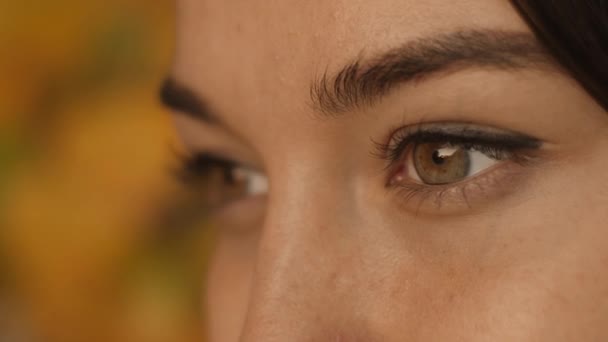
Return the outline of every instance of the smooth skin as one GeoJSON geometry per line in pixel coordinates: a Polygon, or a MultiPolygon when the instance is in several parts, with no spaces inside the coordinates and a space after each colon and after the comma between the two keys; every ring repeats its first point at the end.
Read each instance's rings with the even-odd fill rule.
{"type": "Polygon", "coordinates": [[[460,67],[403,84],[375,101],[326,116],[311,98],[311,86],[326,73],[331,75],[356,59],[367,60],[392,49],[443,34],[469,30],[531,34],[530,30],[507,0],[418,1],[410,0],[178,0],[178,36],[172,78],[202,100],[215,117],[212,123],[176,109],[173,117],[184,144],[191,153],[211,152],[263,171],[270,185],[268,193],[242,197],[226,205],[214,214],[217,241],[205,290],[208,332],[212,341],[607,341],[608,333],[608,115],[565,71],[549,59],[517,69],[470,66],[460,67]],[[501,163],[481,175],[472,177],[466,205],[456,195],[443,197],[441,205],[388,189],[386,163],[374,156],[374,142],[385,140],[395,128],[422,123],[450,121],[495,127],[532,136],[544,142],[533,163],[517,166],[501,163]]]}

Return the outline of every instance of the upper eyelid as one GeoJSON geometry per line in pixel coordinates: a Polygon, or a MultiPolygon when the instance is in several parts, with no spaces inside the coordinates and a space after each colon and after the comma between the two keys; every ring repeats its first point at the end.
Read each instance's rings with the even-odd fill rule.
{"type": "Polygon", "coordinates": [[[422,123],[400,127],[392,130],[385,142],[372,141],[376,146],[376,155],[384,159],[387,159],[387,154],[396,148],[395,144],[401,144],[403,148],[415,140],[427,142],[447,141],[468,143],[491,144],[499,146],[504,146],[508,148],[528,148],[533,149],[541,147],[544,142],[538,139],[528,135],[507,129],[498,128],[488,125],[482,125],[469,123],[444,121],[446,122],[438,122],[422,123]]]}
{"type": "Polygon", "coordinates": [[[538,148],[543,144],[537,139],[511,134],[495,134],[478,131],[455,133],[442,132],[441,130],[436,131],[432,131],[419,132],[409,135],[404,143],[421,142],[427,143],[440,142],[449,142],[455,144],[467,144],[482,145],[498,147],[505,149],[534,149],[538,148]]]}
{"type": "Polygon", "coordinates": [[[447,121],[443,122],[438,122],[422,123],[402,127],[393,131],[390,140],[401,131],[413,136],[417,134],[442,134],[451,137],[465,137],[469,139],[490,140],[493,138],[509,138],[513,140],[525,141],[531,144],[539,144],[541,140],[519,132],[507,129],[499,128],[489,125],[460,122],[454,122],[447,121]]]}
{"type": "Polygon", "coordinates": [[[202,176],[206,175],[213,165],[223,168],[231,166],[230,161],[217,158],[202,153],[200,154],[176,154],[179,161],[179,166],[173,173],[182,183],[189,183],[194,179],[198,179],[202,176]]]}
{"type": "Polygon", "coordinates": [[[193,170],[199,166],[203,169],[208,169],[212,167],[218,167],[227,168],[241,165],[239,163],[231,159],[220,156],[216,154],[199,152],[201,153],[189,154],[181,157],[182,169],[186,172],[195,172],[199,170],[193,170]]]}
{"type": "Polygon", "coordinates": [[[182,164],[188,163],[200,158],[207,158],[210,163],[213,164],[224,167],[228,167],[241,168],[262,173],[265,172],[264,171],[246,162],[241,161],[236,158],[231,157],[222,153],[197,151],[199,152],[191,152],[186,156],[182,156],[182,164]]]}

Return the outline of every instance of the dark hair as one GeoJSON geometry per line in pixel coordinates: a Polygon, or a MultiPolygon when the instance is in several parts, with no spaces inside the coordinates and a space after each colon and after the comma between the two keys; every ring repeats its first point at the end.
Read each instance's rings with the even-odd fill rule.
{"type": "Polygon", "coordinates": [[[604,108],[608,111],[608,0],[511,0],[514,5],[536,34],[562,65],[568,69],[579,82],[604,108]]]}

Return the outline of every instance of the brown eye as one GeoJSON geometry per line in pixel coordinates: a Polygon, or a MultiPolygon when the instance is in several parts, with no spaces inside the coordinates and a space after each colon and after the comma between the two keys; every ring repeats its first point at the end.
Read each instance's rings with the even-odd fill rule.
{"type": "Polygon", "coordinates": [[[471,162],[468,150],[462,147],[435,143],[423,143],[415,146],[413,152],[413,160],[415,169],[417,174],[424,183],[431,184],[445,184],[457,182],[463,180],[469,173],[471,162]]]}
{"type": "Polygon", "coordinates": [[[465,180],[470,177],[493,166],[503,160],[511,158],[507,152],[495,151],[482,146],[474,147],[467,146],[442,142],[437,143],[433,142],[431,143],[416,143],[408,152],[403,162],[404,166],[401,173],[394,178],[393,182],[403,182],[407,178],[428,185],[442,185],[456,183],[465,180]]]}
{"type": "Polygon", "coordinates": [[[238,200],[266,193],[268,188],[268,183],[266,177],[262,174],[253,170],[235,165],[226,166],[211,170],[208,180],[206,189],[208,204],[211,208],[222,206],[238,200]]]}
{"type": "Polygon", "coordinates": [[[211,209],[219,208],[236,201],[257,195],[265,194],[268,189],[268,182],[266,176],[259,172],[234,162],[204,155],[201,155],[187,161],[180,178],[186,182],[188,186],[200,192],[204,196],[203,201],[206,208],[211,209]]]}

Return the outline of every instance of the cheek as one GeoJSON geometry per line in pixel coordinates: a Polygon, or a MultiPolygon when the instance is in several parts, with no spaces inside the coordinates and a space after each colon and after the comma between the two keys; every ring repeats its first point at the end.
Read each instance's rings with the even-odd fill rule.
{"type": "Polygon", "coordinates": [[[211,261],[206,286],[206,316],[211,341],[237,341],[243,326],[246,314],[250,288],[255,259],[255,236],[228,236],[220,232],[211,261]]]}
{"type": "MultiPolygon", "coordinates": [[[[503,262],[486,267],[476,263],[465,263],[461,260],[445,261],[442,265],[434,264],[408,265],[407,269],[420,270],[416,272],[394,272],[384,278],[388,281],[382,286],[375,285],[370,295],[371,307],[377,318],[375,331],[391,332],[396,339],[405,331],[411,334],[412,340],[429,341],[545,341],[608,340],[608,331],[605,327],[608,314],[608,277],[605,272],[608,265],[608,249],[595,249],[599,244],[580,240],[568,246],[555,246],[552,252],[534,260],[523,260],[512,254],[513,262],[503,262]]],[[[531,244],[524,249],[534,248],[531,244]]]]}
{"type": "MultiPolygon", "coordinates": [[[[583,195],[579,200],[587,198],[586,209],[574,205],[575,199],[556,201],[543,201],[545,207],[533,206],[536,210],[535,219],[526,219],[525,215],[504,222],[498,229],[511,233],[497,240],[506,242],[501,246],[497,242],[485,258],[489,263],[472,271],[468,277],[470,281],[461,286],[454,297],[443,296],[452,300],[437,300],[435,312],[448,313],[440,320],[446,324],[445,332],[462,331],[463,326],[481,340],[539,341],[608,340],[608,331],[606,325],[608,314],[608,275],[605,271],[608,267],[608,224],[608,214],[598,212],[598,206],[608,201],[583,195]]],[[[443,292],[453,284],[438,279],[436,286],[443,292]]],[[[570,196],[575,196],[577,192],[569,191],[570,196]]]]}
{"type": "MultiPolygon", "coordinates": [[[[608,331],[605,327],[608,310],[608,278],[603,274],[606,264],[598,259],[593,260],[582,245],[580,250],[575,249],[556,253],[554,260],[544,260],[511,269],[501,270],[501,274],[481,280],[478,286],[463,299],[463,304],[460,310],[455,311],[448,322],[457,323],[464,317],[470,318],[469,326],[481,340],[496,340],[531,341],[548,340],[552,341],[597,340],[605,341],[608,337],[608,331]]],[[[606,258],[606,253],[600,257],[606,258]]]]}

